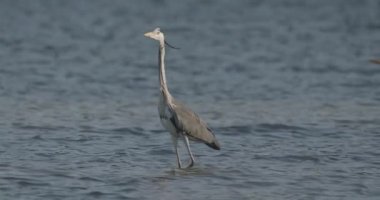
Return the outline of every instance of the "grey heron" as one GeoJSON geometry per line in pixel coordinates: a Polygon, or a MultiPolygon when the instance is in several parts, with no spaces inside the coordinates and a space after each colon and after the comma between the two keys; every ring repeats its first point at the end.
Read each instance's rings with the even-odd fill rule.
{"type": "Polygon", "coordinates": [[[194,165],[195,160],[190,148],[189,140],[203,143],[216,150],[220,150],[220,145],[211,129],[207,125],[197,114],[180,102],[173,98],[169,92],[166,80],[165,67],[165,44],[171,47],[165,40],[164,36],[159,27],[150,32],[145,33],[144,36],[159,41],[159,78],[160,88],[158,109],[160,120],[163,126],[170,132],[176,155],[178,168],[182,168],[181,160],[179,155],[178,144],[178,139],[183,139],[185,146],[186,144],[187,151],[190,157],[190,162],[187,168],[194,165]]]}

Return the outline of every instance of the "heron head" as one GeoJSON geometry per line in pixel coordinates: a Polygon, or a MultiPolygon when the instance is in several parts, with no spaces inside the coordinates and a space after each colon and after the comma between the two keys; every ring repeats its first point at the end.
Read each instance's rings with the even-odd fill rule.
{"type": "Polygon", "coordinates": [[[151,38],[160,42],[161,45],[164,45],[165,44],[171,48],[176,49],[180,49],[171,45],[167,42],[166,42],[164,38],[164,34],[160,31],[160,28],[157,28],[152,31],[153,32],[148,32],[143,35],[149,38],[151,38]]]}
{"type": "Polygon", "coordinates": [[[160,30],[160,28],[158,28],[154,29],[152,32],[148,32],[143,35],[147,37],[150,38],[151,38],[158,41],[164,41],[164,35],[160,30]]]}

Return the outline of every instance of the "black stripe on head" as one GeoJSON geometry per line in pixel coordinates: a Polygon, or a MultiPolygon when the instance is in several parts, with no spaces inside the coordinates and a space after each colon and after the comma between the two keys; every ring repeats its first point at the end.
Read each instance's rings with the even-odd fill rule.
{"type": "Polygon", "coordinates": [[[171,45],[165,40],[164,43],[171,48],[179,50],[177,49],[179,49],[181,48],[175,47],[171,45]]]}

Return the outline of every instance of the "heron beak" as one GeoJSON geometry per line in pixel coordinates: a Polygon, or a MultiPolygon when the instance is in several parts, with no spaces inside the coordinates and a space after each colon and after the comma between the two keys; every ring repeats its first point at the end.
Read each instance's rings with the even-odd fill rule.
{"type": "Polygon", "coordinates": [[[151,37],[153,33],[152,32],[148,32],[143,35],[146,37],[152,38],[151,37]]]}

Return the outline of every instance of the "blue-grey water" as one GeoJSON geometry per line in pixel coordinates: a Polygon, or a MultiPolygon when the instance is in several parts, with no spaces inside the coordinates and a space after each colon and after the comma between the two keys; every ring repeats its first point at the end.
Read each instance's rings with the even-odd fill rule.
{"type": "MultiPolygon", "coordinates": [[[[375,0],[305,1],[301,0],[279,1],[200,1],[121,1],[94,0],[80,1],[37,1],[5,0],[0,2],[0,199],[71,199],[261,199],[380,199],[380,66],[368,61],[380,58],[380,2],[375,0]],[[143,37],[144,32],[153,30],[158,25],[166,35],[166,39],[181,50],[167,49],[167,72],[169,87],[174,97],[183,101],[203,118],[214,131],[222,146],[221,151],[215,151],[202,144],[191,144],[197,163],[192,169],[177,170],[170,135],[160,124],[156,107],[158,98],[157,42],[143,37]]],[[[184,162],[188,158],[182,145],[181,151],[184,162]]]]}

